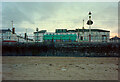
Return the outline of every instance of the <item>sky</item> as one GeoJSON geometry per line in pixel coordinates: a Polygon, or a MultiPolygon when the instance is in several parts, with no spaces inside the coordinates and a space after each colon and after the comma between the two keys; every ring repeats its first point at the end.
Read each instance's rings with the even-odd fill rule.
{"type": "Polygon", "coordinates": [[[49,32],[55,32],[55,29],[63,29],[61,28],[68,29],[76,29],[80,28],[80,30],[83,26],[83,19],[85,20],[84,24],[85,29],[88,29],[89,27],[86,23],[88,19],[88,12],[91,11],[92,13],[92,18],[93,24],[91,28],[94,29],[98,29],[109,30],[110,32],[110,36],[112,37],[118,35],[118,2],[2,2],[2,28],[12,28],[12,24],[11,21],[13,20],[14,25],[17,34],[24,34],[26,31],[27,28],[27,33],[31,36],[34,34],[32,33],[36,31],[36,28],[39,28],[39,30],[46,30],[49,32]]]}

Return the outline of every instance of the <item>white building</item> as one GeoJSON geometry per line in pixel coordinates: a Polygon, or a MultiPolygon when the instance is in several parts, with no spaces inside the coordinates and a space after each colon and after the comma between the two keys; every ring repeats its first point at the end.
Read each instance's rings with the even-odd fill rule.
{"type": "Polygon", "coordinates": [[[70,41],[79,42],[108,42],[109,40],[110,31],[98,29],[91,29],[91,32],[89,32],[89,29],[78,29],[74,30],[60,29],[56,29],[56,31],[51,33],[50,32],[46,32],[46,30],[42,30],[40,31],[34,32],[34,38],[35,42],[40,42],[49,41],[60,42],[58,41],[63,42],[65,41],[66,42],[72,42],[70,41]]]}
{"type": "Polygon", "coordinates": [[[0,30],[0,41],[5,42],[33,42],[33,39],[25,38],[21,36],[18,36],[15,32],[15,28],[13,28],[12,31],[9,29],[4,29],[0,30]]]}
{"type": "Polygon", "coordinates": [[[116,36],[111,38],[110,37],[110,42],[120,43],[118,42],[120,42],[120,38],[116,36]]]}
{"type": "Polygon", "coordinates": [[[10,30],[11,29],[3,29],[5,30],[0,30],[0,41],[7,42],[17,42],[18,40],[18,39],[17,35],[10,30]]]}
{"type": "Polygon", "coordinates": [[[40,31],[34,32],[34,41],[37,42],[43,42],[43,37],[46,32],[46,30],[42,30],[40,31]]]}

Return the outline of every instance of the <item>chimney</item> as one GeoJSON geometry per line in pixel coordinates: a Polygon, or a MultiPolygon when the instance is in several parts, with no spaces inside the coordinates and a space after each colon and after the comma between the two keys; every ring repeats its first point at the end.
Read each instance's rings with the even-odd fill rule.
{"type": "Polygon", "coordinates": [[[15,34],[15,28],[12,28],[12,33],[15,34]]]}
{"type": "Polygon", "coordinates": [[[37,27],[36,29],[37,33],[39,29],[37,27]]]}
{"type": "Polygon", "coordinates": [[[25,33],[24,38],[27,39],[27,33],[25,33]]]}

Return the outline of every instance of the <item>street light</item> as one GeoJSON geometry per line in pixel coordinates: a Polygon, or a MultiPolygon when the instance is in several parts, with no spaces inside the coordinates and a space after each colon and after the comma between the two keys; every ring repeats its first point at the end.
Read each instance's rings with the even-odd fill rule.
{"type": "Polygon", "coordinates": [[[91,19],[91,14],[93,13],[89,12],[88,16],[89,14],[89,20],[87,21],[87,25],[89,25],[89,42],[91,42],[91,26],[93,23],[93,21],[91,19]]]}

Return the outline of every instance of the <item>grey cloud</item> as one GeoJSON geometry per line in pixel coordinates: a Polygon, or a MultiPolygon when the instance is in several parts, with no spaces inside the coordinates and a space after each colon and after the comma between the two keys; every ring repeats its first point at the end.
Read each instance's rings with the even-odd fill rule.
{"type": "Polygon", "coordinates": [[[71,21],[75,24],[77,24],[82,23],[82,19],[74,19],[71,21]]]}
{"type": "Polygon", "coordinates": [[[19,9],[17,5],[13,3],[9,3],[7,6],[7,4],[3,4],[2,14],[2,18],[3,20],[2,21],[4,26],[10,26],[10,23],[12,19],[14,22],[14,24],[18,25],[16,24],[20,25],[23,21],[27,21],[31,23],[34,23],[34,21],[30,18],[31,16],[30,17],[31,13],[30,15],[26,15],[25,12],[20,10],[20,7],[19,9]],[[8,5],[9,5],[9,6],[8,7],[8,5]],[[14,5],[14,6],[13,7],[13,5],[14,5]]]}
{"type": "Polygon", "coordinates": [[[36,3],[32,2],[33,3],[29,2],[23,2],[19,3],[21,2],[17,3],[13,2],[14,3],[10,2],[6,2],[1,6],[3,6],[2,13],[3,25],[10,26],[9,22],[12,20],[13,20],[16,22],[14,23],[19,25],[24,21],[26,21],[32,24],[34,24],[36,20],[34,19],[34,15],[36,14],[40,15],[39,21],[47,20],[48,19],[52,16],[54,16],[56,11],[58,10],[61,4],[55,3],[51,3],[35,2],[36,3]]]}
{"type": "MultiPolygon", "coordinates": [[[[42,23],[42,21],[49,21],[47,22],[51,24],[51,23],[56,24],[56,28],[58,24],[67,23],[73,26],[79,24],[77,25],[82,24],[82,20],[85,19],[85,25],[88,18],[88,12],[90,11],[94,12],[92,14],[92,18],[94,22],[94,26],[96,25],[107,26],[109,26],[105,28],[112,27],[116,27],[117,12],[117,8],[116,3],[82,3],[59,3],[53,2],[55,3],[43,2],[21,2],[17,3],[13,2],[8,3],[7,2],[3,3],[2,17],[3,19],[2,21],[4,26],[6,27],[10,27],[11,26],[11,22],[9,21],[13,20],[17,29],[15,30],[23,31],[24,33],[24,27],[22,28],[19,26],[25,21],[26,21],[31,24],[37,24],[34,22],[39,21],[37,22],[42,23]],[[61,10],[62,11],[58,13],[59,10],[61,10]],[[34,17],[37,15],[38,15],[38,17],[34,17]],[[109,21],[112,20],[113,22],[109,21]],[[63,18],[61,17],[64,16],[63,18]],[[53,21],[52,19],[53,17],[53,21]],[[56,23],[53,23],[54,22],[56,23]]],[[[114,28],[110,28],[111,30],[116,29],[114,28]]],[[[29,31],[30,33],[33,29],[29,31]]]]}

